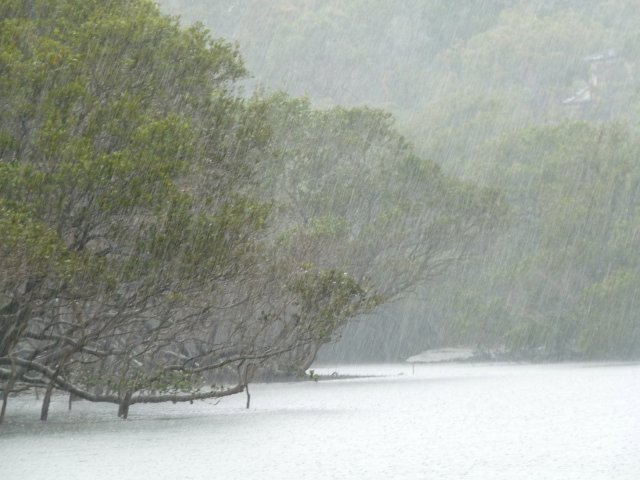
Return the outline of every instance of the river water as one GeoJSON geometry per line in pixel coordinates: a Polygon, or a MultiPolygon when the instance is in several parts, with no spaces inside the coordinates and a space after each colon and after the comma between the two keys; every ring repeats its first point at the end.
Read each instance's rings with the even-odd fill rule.
{"type": "Polygon", "coordinates": [[[532,479],[593,480],[640,479],[640,364],[567,364],[561,365],[416,365],[414,372],[410,365],[331,366],[315,369],[320,373],[372,375],[364,378],[252,385],[252,409],[244,410],[245,395],[193,405],[133,405],[127,422],[115,418],[116,406],[77,402],[69,414],[64,397],[54,399],[48,424],[38,422],[38,403],[29,397],[11,400],[5,425],[0,426],[0,479],[228,479],[532,479]]]}

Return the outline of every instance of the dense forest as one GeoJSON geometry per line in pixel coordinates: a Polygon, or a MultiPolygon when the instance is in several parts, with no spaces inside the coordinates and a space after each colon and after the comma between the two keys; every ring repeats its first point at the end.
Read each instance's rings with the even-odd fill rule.
{"type": "Polygon", "coordinates": [[[398,119],[398,129],[412,142],[419,156],[430,159],[456,178],[475,181],[500,191],[509,205],[508,226],[483,256],[458,264],[458,268],[348,327],[342,341],[324,355],[325,360],[402,359],[425,348],[455,345],[474,347],[490,356],[543,360],[581,358],[631,358],[640,355],[640,321],[637,304],[639,290],[637,261],[640,190],[639,134],[640,96],[640,2],[625,0],[576,1],[572,0],[460,0],[358,1],[162,0],[161,7],[187,21],[202,20],[211,30],[237,42],[253,77],[244,85],[305,95],[319,108],[368,104],[391,111],[398,119]]]}
{"type": "Polygon", "coordinates": [[[323,345],[337,338],[350,320],[381,307],[483,248],[505,221],[507,206],[498,191],[446,176],[435,162],[422,158],[396,129],[391,114],[369,107],[314,108],[308,99],[266,92],[247,95],[242,83],[248,74],[236,45],[212,37],[202,25],[184,27],[148,1],[13,1],[0,3],[0,217],[0,377],[3,394],[2,419],[10,393],[36,388],[43,392],[41,418],[46,421],[52,391],[65,391],[73,398],[118,404],[118,414],[126,419],[130,406],[138,403],[183,402],[247,392],[252,378],[304,374],[323,345]]]}

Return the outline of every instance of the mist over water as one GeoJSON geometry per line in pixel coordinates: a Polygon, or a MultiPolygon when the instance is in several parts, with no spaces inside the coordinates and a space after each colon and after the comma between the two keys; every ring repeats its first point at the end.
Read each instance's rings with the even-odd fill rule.
{"type": "Polygon", "coordinates": [[[640,392],[638,365],[566,365],[562,366],[462,365],[416,365],[414,374],[408,364],[319,367],[317,373],[372,375],[376,377],[329,381],[256,385],[252,387],[253,408],[245,410],[242,396],[229,398],[218,404],[170,405],[162,410],[142,406],[132,409],[130,422],[120,422],[109,408],[79,402],[69,414],[63,398],[54,404],[50,424],[35,424],[30,412],[34,402],[28,398],[12,404],[14,411],[0,439],[6,478],[45,479],[53,475],[70,479],[171,478],[208,479],[213,474],[231,479],[256,478],[290,479],[307,478],[397,478],[550,479],[575,480],[635,479],[640,468],[636,447],[640,439],[640,408],[635,400],[640,392]]]}

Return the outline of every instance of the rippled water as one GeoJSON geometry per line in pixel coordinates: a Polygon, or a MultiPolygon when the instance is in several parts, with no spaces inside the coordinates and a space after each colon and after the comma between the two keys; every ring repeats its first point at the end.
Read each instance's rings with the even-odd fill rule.
{"type": "Polygon", "coordinates": [[[384,375],[353,379],[252,386],[252,410],[244,410],[244,396],[190,405],[133,406],[128,421],[116,419],[116,406],[77,402],[68,414],[64,398],[55,399],[47,425],[37,421],[38,403],[28,398],[11,401],[6,425],[0,426],[0,478],[43,479],[307,479],[361,478],[422,479],[604,479],[640,479],[640,365],[417,365],[413,374],[411,365],[336,367],[316,369],[321,373],[384,375]]]}

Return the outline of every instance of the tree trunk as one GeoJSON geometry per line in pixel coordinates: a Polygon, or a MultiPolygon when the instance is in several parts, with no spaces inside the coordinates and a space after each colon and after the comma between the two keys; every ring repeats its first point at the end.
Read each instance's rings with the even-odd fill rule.
{"type": "Polygon", "coordinates": [[[3,395],[2,406],[0,412],[0,424],[2,423],[5,415],[6,409],[8,403],[8,399],[11,391],[15,383],[16,376],[15,371],[15,366],[12,365],[12,374],[9,380],[4,384],[3,391],[3,395]]]}
{"type": "Polygon", "coordinates": [[[52,393],[54,388],[54,383],[53,378],[47,387],[43,398],[41,412],[40,421],[47,421],[52,393]]]}
{"type": "Polygon", "coordinates": [[[119,417],[123,419],[127,419],[128,417],[129,410],[132,393],[131,391],[127,391],[124,397],[119,405],[118,414],[119,417]]]}
{"type": "Polygon", "coordinates": [[[9,393],[11,389],[11,388],[8,382],[4,385],[3,394],[3,399],[2,406],[0,412],[0,424],[2,423],[4,418],[8,401],[9,393]]]}
{"type": "Polygon", "coordinates": [[[62,356],[57,367],[55,371],[51,377],[44,396],[42,404],[41,415],[41,421],[46,421],[48,418],[48,414],[50,403],[51,397],[54,389],[55,383],[67,360],[72,353],[69,349],[62,356]]]}
{"type": "Polygon", "coordinates": [[[246,394],[246,409],[250,408],[251,397],[248,385],[251,378],[256,368],[250,364],[246,364],[245,365],[243,361],[238,367],[239,382],[242,386],[246,394]]]}
{"type": "Polygon", "coordinates": [[[322,343],[318,342],[314,342],[309,345],[309,350],[307,354],[304,358],[299,371],[302,376],[304,376],[306,372],[315,360],[318,352],[322,344],[322,343]]]}

